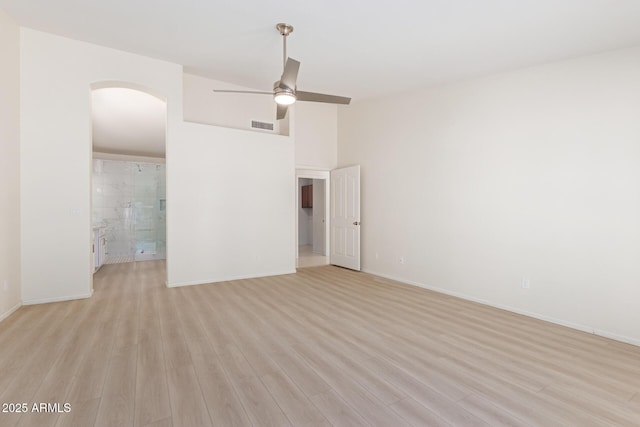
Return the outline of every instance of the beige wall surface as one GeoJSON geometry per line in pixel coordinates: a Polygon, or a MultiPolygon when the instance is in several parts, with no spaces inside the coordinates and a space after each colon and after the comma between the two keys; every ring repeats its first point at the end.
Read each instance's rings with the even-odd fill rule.
{"type": "Polygon", "coordinates": [[[4,12],[0,10],[0,77],[0,262],[0,320],[19,307],[21,300],[20,265],[20,238],[19,155],[19,87],[20,77],[19,48],[20,38],[18,25],[9,18],[4,12]]]}
{"type": "Polygon", "coordinates": [[[337,166],[337,128],[338,106],[333,104],[306,102],[298,102],[291,106],[285,120],[275,120],[275,104],[271,95],[215,93],[212,89],[239,90],[257,90],[186,73],[183,78],[184,86],[184,120],[189,122],[212,125],[229,128],[249,130],[251,120],[255,120],[274,123],[274,131],[252,130],[256,132],[288,135],[290,131],[295,143],[295,163],[297,168],[331,170],[337,166]]]}
{"type": "Polygon", "coordinates": [[[329,170],[337,168],[337,128],[338,108],[347,108],[331,104],[308,102],[296,102],[295,107],[294,123],[295,141],[295,157],[296,167],[302,169],[317,169],[329,170]]]}
{"type": "Polygon", "coordinates": [[[339,111],[339,165],[360,164],[362,168],[362,257],[365,270],[626,341],[640,344],[640,84],[640,48],[633,48],[543,65],[383,99],[358,103],[339,111]],[[531,286],[523,289],[523,280],[531,286]]]}
{"type": "MultiPolygon", "coordinates": [[[[258,91],[270,90],[270,87],[259,89],[243,87],[191,74],[185,73],[183,77],[184,105],[184,121],[247,130],[251,130],[251,121],[255,120],[274,124],[274,134],[280,133],[280,121],[276,120],[276,110],[273,97],[269,95],[222,93],[215,93],[213,89],[258,91]]],[[[253,130],[257,132],[270,132],[262,130],[253,130]]]]}

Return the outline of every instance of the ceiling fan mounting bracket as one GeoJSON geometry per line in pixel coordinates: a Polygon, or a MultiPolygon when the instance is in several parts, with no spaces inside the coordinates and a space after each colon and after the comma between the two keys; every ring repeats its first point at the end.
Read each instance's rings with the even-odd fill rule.
{"type": "Polygon", "coordinates": [[[292,25],[284,23],[277,23],[276,27],[280,34],[285,37],[292,33],[294,29],[292,25]]]}

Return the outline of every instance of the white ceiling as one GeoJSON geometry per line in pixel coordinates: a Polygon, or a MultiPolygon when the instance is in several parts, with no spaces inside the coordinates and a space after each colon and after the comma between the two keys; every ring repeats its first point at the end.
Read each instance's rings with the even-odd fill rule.
{"type": "Polygon", "coordinates": [[[100,88],[92,91],[92,128],[93,150],[99,152],[125,154],[138,156],[165,157],[166,113],[166,103],[162,100],[144,92],[127,88],[100,88]]]}
{"type": "Polygon", "coordinates": [[[288,41],[289,55],[302,62],[298,83],[300,89],[349,96],[357,100],[525,66],[617,48],[640,44],[640,0],[435,0],[353,1],[335,0],[311,1],[289,0],[181,0],[108,0],[0,0],[0,7],[24,26],[166,60],[185,65],[190,72],[244,86],[269,90],[281,72],[281,39],[274,27],[277,22],[290,22],[296,29],[288,41]]]}

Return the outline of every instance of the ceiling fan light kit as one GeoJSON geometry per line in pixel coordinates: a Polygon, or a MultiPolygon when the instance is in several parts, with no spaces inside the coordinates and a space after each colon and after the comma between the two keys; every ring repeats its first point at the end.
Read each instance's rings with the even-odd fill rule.
{"type": "Polygon", "coordinates": [[[282,88],[277,85],[281,82],[276,82],[276,87],[274,87],[274,100],[277,104],[284,105],[290,105],[296,102],[296,96],[294,91],[287,88],[282,88]]]}
{"type": "Polygon", "coordinates": [[[277,104],[284,105],[290,105],[294,103],[295,103],[296,99],[295,95],[288,93],[279,93],[274,95],[274,100],[277,104]]]}
{"type": "Polygon", "coordinates": [[[248,91],[224,90],[218,90],[214,89],[214,92],[229,93],[266,94],[272,95],[277,105],[277,120],[284,119],[286,115],[288,106],[298,101],[318,102],[340,104],[346,105],[350,103],[351,98],[309,92],[297,91],[297,86],[296,84],[300,63],[294,59],[287,57],[286,48],[286,37],[293,32],[293,26],[285,23],[277,23],[276,28],[283,38],[283,72],[280,80],[276,81],[272,92],[248,91]]]}

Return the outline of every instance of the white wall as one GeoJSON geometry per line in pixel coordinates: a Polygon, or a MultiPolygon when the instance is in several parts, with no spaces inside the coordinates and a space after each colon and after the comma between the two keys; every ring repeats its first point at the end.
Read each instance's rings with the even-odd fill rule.
{"type": "MultiPolygon", "coordinates": [[[[276,133],[290,135],[295,148],[295,165],[301,169],[327,171],[335,168],[337,164],[337,106],[332,104],[299,102],[290,107],[285,120],[275,121],[275,105],[271,96],[214,93],[213,89],[251,90],[251,89],[186,73],[183,80],[184,86],[184,119],[189,122],[205,124],[211,124],[234,129],[247,129],[251,119],[276,123],[276,133]]],[[[295,235],[292,239],[294,252],[299,244],[312,244],[311,216],[292,202],[294,217],[292,227],[295,235]],[[295,229],[296,218],[299,227],[295,229]]],[[[187,283],[191,282],[172,276],[171,261],[169,265],[170,283],[187,283]]],[[[293,184],[293,196],[297,198],[295,191],[299,191],[298,184],[293,184]]],[[[245,276],[233,262],[233,267],[240,276],[245,276]]],[[[258,257],[253,255],[249,258],[259,264],[258,257]]],[[[247,218],[249,224],[255,223],[255,218],[247,218]]],[[[255,266],[247,268],[247,272],[255,270],[255,266]]],[[[253,133],[264,133],[258,130],[253,133]]]]}
{"type": "MultiPolygon", "coordinates": [[[[295,163],[297,168],[328,170],[335,169],[338,162],[338,105],[313,102],[298,102],[289,108],[289,112],[284,120],[275,120],[276,110],[273,97],[265,95],[215,93],[212,89],[243,90],[270,90],[270,88],[254,89],[191,74],[185,73],[183,78],[184,86],[184,119],[189,122],[199,123],[246,130],[250,129],[251,119],[275,124],[273,134],[290,135],[295,134],[295,163]]],[[[269,132],[253,130],[255,132],[269,132]]]]}
{"type": "Polygon", "coordinates": [[[338,106],[333,104],[306,102],[298,102],[294,105],[295,113],[293,117],[295,137],[295,159],[296,167],[302,169],[317,169],[328,170],[335,169],[337,165],[337,147],[338,135],[337,128],[338,106]]]}
{"type": "Polygon", "coordinates": [[[91,85],[106,81],[120,81],[165,97],[167,101],[167,261],[169,285],[200,283],[229,279],[238,276],[263,275],[295,271],[294,249],[291,244],[294,238],[294,150],[290,138],[254,132],[247,132],[183,122],[182,66],[23,28],[21,32],[21,180],[23,301],[33,303],[89,296],[91,289],[91,217],[90,202],[91,186],[90,95],[91,85]],[[245,259],[248,242],[264,250],[250,261],[245,259]],[[270,204],[256,217],[253,203],[270,199],[270,204]],[[221,228],[235,232],[230,235],[220,234],[221,228]],[[246,239],[246,228],[257,231],[246,239]],[[246,262],[244,271],[237,266],[242,261],[246,262]],[[249,204],[253,207],[250,212],[242,209],[249,204]],[[65,251],[59,251],[61,242],[65,242],[65,251]],[[251,181],[240,177],[241,173],[251,177],[251,181]],[[216,206],[214,212],[206,206],[216,206]]]}
{"type": "Polygon", "coordinates": [[[339,165],[362,164],[362,263],[365,270],[525,313],[640,345],[640,125],[640,47],[559,62],[389,98],[355,104],[339,112],[339,165]],[[530,278],[530,290],[521,288],[523,276],[530,278]]]}
{"type": "MultiPolygon", "coordinates": [[[[272,96],[251,94],[215,93],[212,89],[237,90],[263,90],[270,91],[270,87],[259,89],[242,87],[228,83],[191,74],[185,73],[183,78],[184,86],[184,121],[241,129],[251,130],[251,119],[275,124],[273,133],[277,134],[281,133],[288,135],[288,127],[283,127],[281,132],[280,125],[282,121],[276,120],[276,106],[272,96]]],[[[267,132],[262,130],[253,130],[257,132],[267,132]]],[[[289,117],[285,117],[286,122],[289,117]]]]}
{"type": "Polygon", "coordinates": [[[298,193],[298,198],[299,202],[297,207],[298,211],[298,245],[309,245],[313,243],[313,208],[302,208],[302,187],[308,185],[313,185],[314,180],[306,178],[299,178],[297,187],[298,193]]]}
{"type": "Polygon", "coordinates": [[[294,231],[294,183],[293,142],[288,137],[189,123],[181,125],[181,142],[168,146],[167,157],[167,202],[169,218],[168,252],[169,286],[176,286],[295,272],[294,231]]]}
{"type": "Polygon", "coordinates": [[[181,99],[182,71],[181,66],[23,28],[21,33],[21,184],[23,301],[29,303],[85,297],[91,293],[91,262],[90,251],[91,211],[90,206],[91,178],[91,84],[106,81],[122,81],[149,88],[167,97],[168,111],[168,138],[175,137],[175,124],[182,119],[181,99]],[[59,250],[63,241],[65,250],[59,250]]]}
{"type": "Polygon", "coordinates": [[[0,9],[0,79],[0,218],[0,321],[20,306],[21,299],[20,282],[20,209],[19,184],[19,90],[20,74],[19,57],[19,45],[20,41],[19,27],[0,9]]]}
{"type": "Polygon", "coordinates": [[[250,129],[250,120],[256,120],[275,123],[275,129],[273,133],[285,135],[295,135],[295,163],[297,168],[328,170],[334,169],[337,164],[337,116],[338,106],[333,104],[306,102],[298,102],[289,108],[289,112],[284,120],[275,120],[275,104],[271,96],[263,95],[214,93],[212,89],[249,90],[257,90],[253,88],[248,88],[191,74],[184,73],[184,121],[240,129],[250,129]]]}

